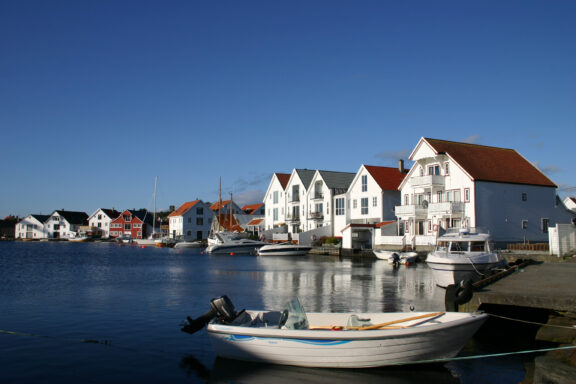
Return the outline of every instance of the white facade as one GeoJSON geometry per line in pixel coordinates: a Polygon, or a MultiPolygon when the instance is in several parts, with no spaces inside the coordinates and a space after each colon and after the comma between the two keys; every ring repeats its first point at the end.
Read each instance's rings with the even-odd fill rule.
{"type": "Polygon", "coordinates": [[[287,221],[286,208],[287,199],[286,198],[286,192],[280,178],[285,174],[278,174],[274,173],[264,196],[265,215],[264,213],[265,229],[270,230],[285,225],[287,221]]]}
{"type": "Polygon", "coordinates": [[[173,212],[168,216],[169,220],[169,237],[177,239],[192,240],[203,240],[208,238],[214,214],[208,205],[200,200],[184,203],[179,209],[173,212]]]}
{"type": "Polygon", "coordinates": [[[48,219],[48,215],[29,215],[20,221],[15,225],[15,239],[30,239],[35,240],[48,238],[47,230],[46,232],[44,221],[48,219]]]}
{"type": "Polygon", "coordinates": [[[438,235],[447,228],[476,227],[488,230],[495,241],[509,242],[530,241],[548,241],[548,227],[560,222],[570,222],[572,216],[556,196],[556,186],[524,158],[513,150],[422,138],[409,158],[415,162],[401,185],[401,203],[395,210],[399,223],[398,234],[408,238],[407,243],[414,245],[433,244],[438,235]]]}
{"type": "Polygon", "coordinates": [[[566,207],[570,210],[574,212],[576,212],[576,197],[566,197],[563,201],[566,207]]]}
{"type": "Polygon", "coordinates": [[[68,239],[75,236],[79,230],[79,227],[86,224],[84,221],[88,218],[85,213],[65,211],[54,211],[48,218],[44,225],[49,238],[68,239]],[[77,220],[73,221],[69,217],[73,217],[77,220]]]}
{"type": "Polygon", "coordinates": [[[117,218],[120,213],[113,210],[98,208],[88,219],[88,224],[90,227],[97,228],[101,235],[101,238],[106,239],[110,237],[110,225],[111,221],[117,218]]]}

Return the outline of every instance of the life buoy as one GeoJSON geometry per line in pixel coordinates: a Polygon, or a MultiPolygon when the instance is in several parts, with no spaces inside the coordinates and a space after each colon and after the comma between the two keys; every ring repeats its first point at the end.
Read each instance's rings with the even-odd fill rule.
{"type": "Polygon", "coordinates": [[[438,224],[434,224],[433,227],[433,231],[436,232],[438,231],[438,224]]]}

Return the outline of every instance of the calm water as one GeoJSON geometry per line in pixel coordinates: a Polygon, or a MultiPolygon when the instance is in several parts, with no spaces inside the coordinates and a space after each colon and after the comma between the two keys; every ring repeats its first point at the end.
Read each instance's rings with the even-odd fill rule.
{"type": "MultiPolygon", "coordinates": [[[[394,383],[433,382],[452,383],[518,383],[524,378],[526,361],[513,357],[463,361],[457,363],[360,370],[321,370],[240,363],[216,358],[204,330],[192,336],[181,332],[180,325],[187,315],[196,317],[208,310],[210,299],[225,294],[231,298],[237,309],[279,309],[297,295],[307,311],[427,311],[444,310],[444,292],[434,284],[430,270],[423,264],[394,270],[385,261],[373,260],[357,261],[326,256],[286,257],[227,256],[203,255],[200,250],[179,250],[120,245],[112,243],[0,242],[0,383],[127,383],[192,382],[229,383],[310,382],[319,383],[381,382],[394,383]]],[[[474,340],[464,349],[463,354],[494,353],[474,340]]]]}

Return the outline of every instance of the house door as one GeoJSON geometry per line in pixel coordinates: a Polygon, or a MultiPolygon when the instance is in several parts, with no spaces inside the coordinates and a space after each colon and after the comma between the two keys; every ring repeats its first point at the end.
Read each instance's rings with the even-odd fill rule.
{"type": "Polygon", "coordinates": [[[423,221],[418,221],[417,224],[417,235],[423,235],[425,233],[424,230],[424,226],[425,222],[423,221]]]}
{"type": "Polygon", "coordinates": [[[202,240],[203,236],[203,235],[202,231],[197,231],[196,239],[198,240],[202,240]]]}

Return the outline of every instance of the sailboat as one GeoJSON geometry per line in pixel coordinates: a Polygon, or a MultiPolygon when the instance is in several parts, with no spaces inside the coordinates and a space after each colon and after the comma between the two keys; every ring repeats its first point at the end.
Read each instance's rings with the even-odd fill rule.
{"type": "Polygon", "coordinates": [[[263,242],[249,239],[242,235],[240,231],[236,232],[233,231],[236,221],[233,215],[233,203],[232,192],[230,195],[230,201],[229,216],[227,225],[223,225],[224,219],[221,210],[222,206],[221,189],[221,182],[220,180],[219,191],[219,207],[218,216],[214,219],[210,235],[208,238],[208,246],[205,253],[212,254],[255,254],[258,248],[266,244],[263,242]]]}
{"type": "Polygon", "coordinates": [[[157,182],[158,178],[156,175],[155,179],[154,188],[154,200],[153,223],[153,228],[152,233],[148,238],[144,239],[133,239],[133,242],[137,243],[139,245],[155,245],[157,241],[161,239],[161,233],[156,233],[156,227],[155,229],[156,221],[156,204],[157,186],[157,182]]]}

